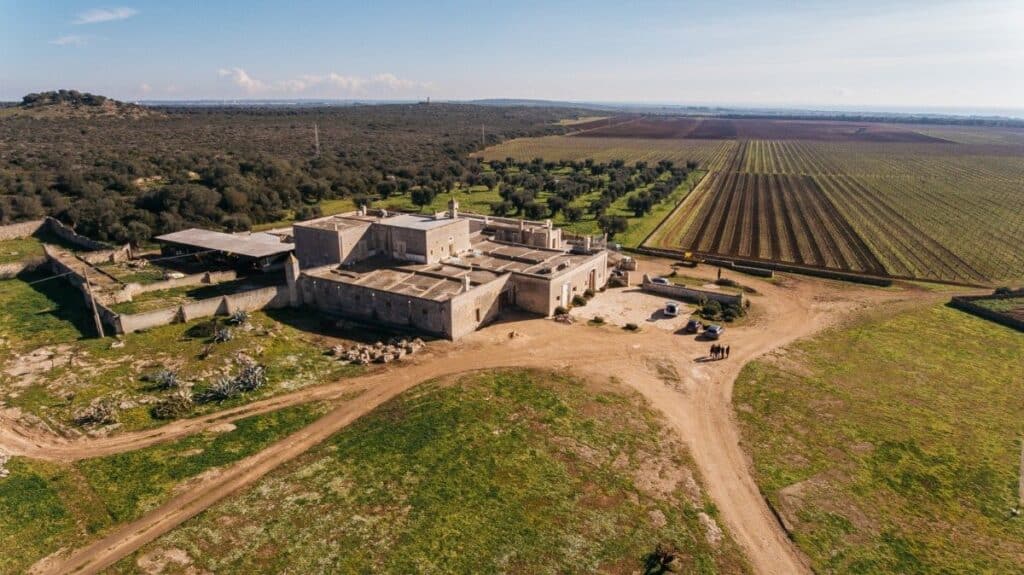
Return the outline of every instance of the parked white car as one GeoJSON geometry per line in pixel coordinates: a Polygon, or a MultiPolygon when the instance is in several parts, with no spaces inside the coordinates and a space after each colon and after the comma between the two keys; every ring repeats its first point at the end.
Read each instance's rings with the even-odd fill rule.
{"type": "Polygon", "coordinates": [[[664,310],[664,314],[669,317],[675,317],[679,315],[681,307],[679,303],[674,301],[668,301],[665,305],[664,310]]]}

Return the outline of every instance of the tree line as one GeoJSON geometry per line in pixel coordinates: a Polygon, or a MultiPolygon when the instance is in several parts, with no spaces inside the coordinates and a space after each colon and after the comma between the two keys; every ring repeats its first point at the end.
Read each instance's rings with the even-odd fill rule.
{"type": "Polygon", "coordinates": [[[530,107],[500,107],[447,104],[301,108],[160,108],[157,116],[137,118],[73,118],[54,121],[25,116],[0,120],[0,224],[53,216],[100,241],[143,243],[153,236],[192,226],[245,230],[258,223],[315,216],[321,200],[352,198],[358,203],[411,190],[449,190],[458,182],[468,183],[482,177],[478,161],[469,157],[471,152],[509,138],[561,133],[556,121],[577,111],[530,107]],[[320,155],[315,154],[314,124],[320,135],[320,155]],[[487,134],[481,141],[481,126],[487,134]]]}

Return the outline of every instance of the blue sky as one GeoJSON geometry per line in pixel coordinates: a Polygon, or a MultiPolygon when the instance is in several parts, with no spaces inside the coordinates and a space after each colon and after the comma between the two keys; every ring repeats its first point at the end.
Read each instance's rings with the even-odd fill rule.
{"type": "Polygon", "coordinates": [[[464,99],[493,97],[736,105],[931,108],[1019,108],[1024,100],[1024,2],[1011,0],[809,2],[800,0],[757,2],[582,1],[578,2],[399,1],[184,2],[128,1],[109,4],[73,1],[0,0],[0,100],[18,99],[27,92],[67,87],[129,99],[243,98],[405,98],[464,99]]]}

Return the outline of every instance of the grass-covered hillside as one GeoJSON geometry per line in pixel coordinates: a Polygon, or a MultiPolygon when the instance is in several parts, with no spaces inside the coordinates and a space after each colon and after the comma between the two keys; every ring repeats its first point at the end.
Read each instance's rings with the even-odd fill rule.
{"type": "Polygon", "coordinates": [[[679,549],[676,567],[683,573],[734,573],[747,571],[735,545],[719,526],[715,511],[696,482],[689,458],[661,421],[637,396],[628,396],[609,384],[599,385],[545,372],[503,370],[425,384],[391,401],[309,453],[268,476],[250,490],[216,506],[117,564],[113,572],[136,573],[157,562],[202,572],[231,573],[641,573],[646,559],[659,543],[679,549]]]}
{"type": "Polygon", "coordinates": [[[747,366],[736,385],[734,398],[747,447],[753,454],[759,486],[792,525],[798,546],[810,556],[818,573],[1020,573],[1024,564],[1024,517],[1014,517],[1011,510],[1019,506],[1018,496],[1024,416],[1024,334],[942,306],[883,317],[829,333],[747,366]]]}
{"type": "Polygon", "coordinates": [[[72,435],[85,431],[127,431],[165,424],[153,410],[187,390],[195,397],[194,405],[181,407],[176,417],[201,415],[262,398],[363,373],[365,368],[342,364],[324,353],[329,347],[344,340],[318,334],[320,318],[307,311],[291,309],[252,313],[242,325],[232,325],[228,318],[203,319],[159,327],[124,336],[119,340],[94,338],[94,327],[79,292],[61,279],[47,280],[50,274],[41,271],[24,274],[14,279],[0,280],[0,392],[0,401],[5,407],[17,408],[32,421],[36,417],[51,430],[72,435]],[[265,382],[256,390],[225,399],[200,400],[221,377],[237,377],[250,362],[265,367],[265,382]],[[84,424],[75,419],[99,403],[108,407],[112,417],[84,424]],[[166,371],[176,375],[176,385],[162,385],[157,376],[166,371]],[[229,329],[230,341],[216,342],[215,331],[229,329]]]}
{"type": "Polygon", "coordinates": [[[10,475],[0,481],[0,574],[22,574],[37,561],[61,549],[72,549],[101,536],[119,524],[130,521],[164,502],[191,479],[214,468],[231,464],[261,450],[275,441],[311,423],[327,410],[324,404],[307,404],[240,420],[216,432],[205,433],[127,453],[63,464],[15,457],[6,465],[10,475]]]}

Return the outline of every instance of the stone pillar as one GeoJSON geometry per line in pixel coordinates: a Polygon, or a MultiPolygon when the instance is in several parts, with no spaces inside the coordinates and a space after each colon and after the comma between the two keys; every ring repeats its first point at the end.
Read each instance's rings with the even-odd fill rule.
{"type": "Polygon", "coordinates": [[[463,290],[464,292],[468,292],[471,288],[472,287],[471,283],[471,279],[468,273],[467,274],[463,276],[463,290]]]}
{"type": "Polygon", "coordinates": [[[298,285],[298,281],[300,274],[300,268],[298,260],[290,253],[285,264],[285,272],[289,297],[289,305],[292,307],[299,307],[302,303],[298,285]]]}

